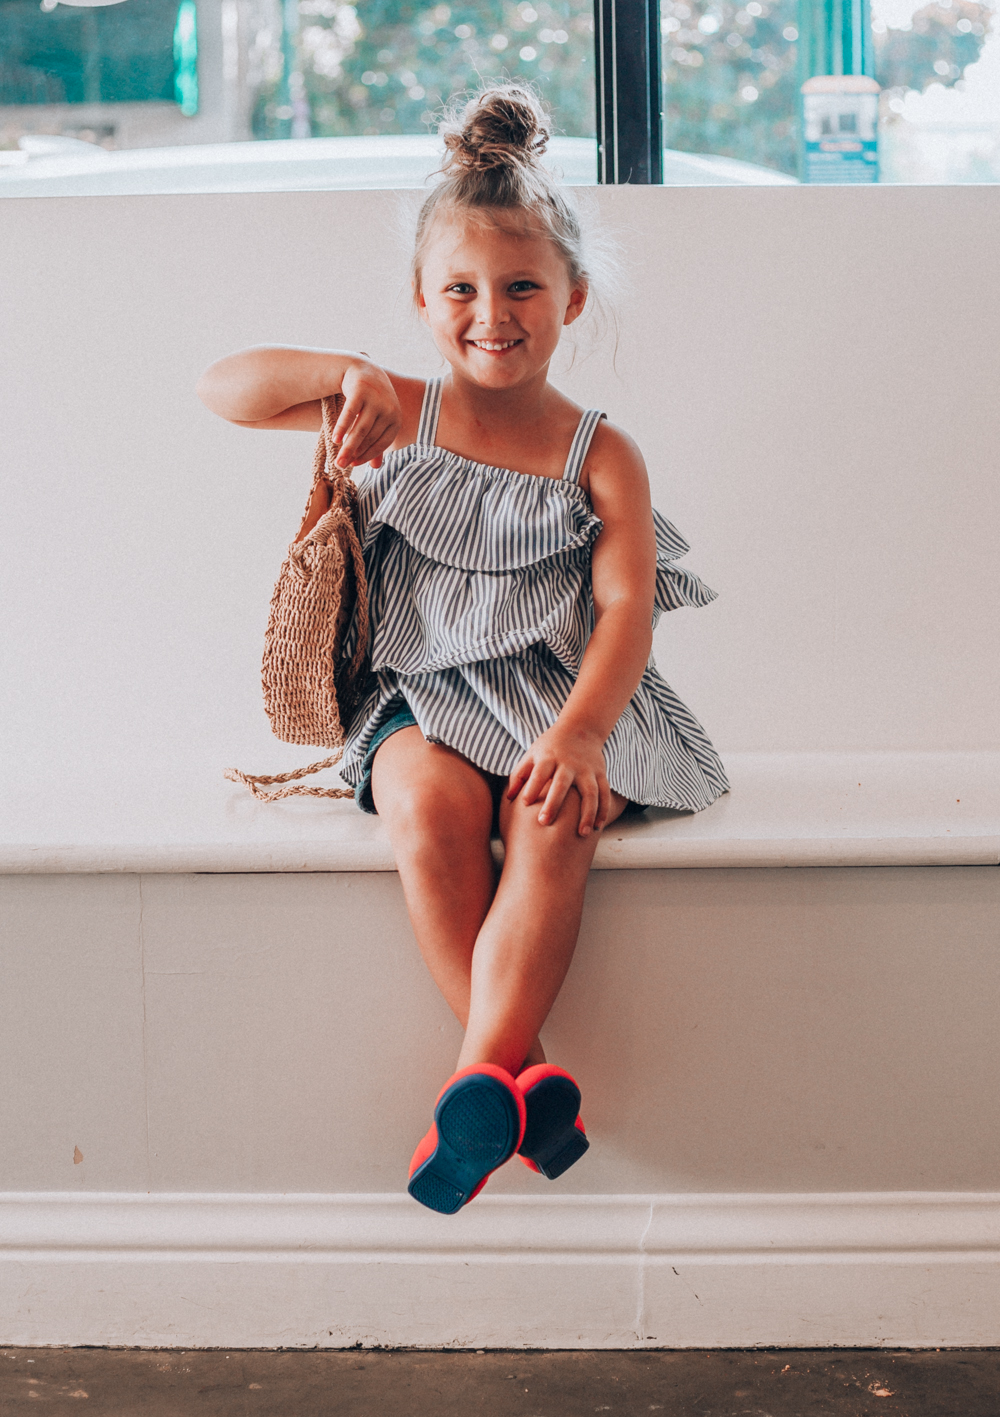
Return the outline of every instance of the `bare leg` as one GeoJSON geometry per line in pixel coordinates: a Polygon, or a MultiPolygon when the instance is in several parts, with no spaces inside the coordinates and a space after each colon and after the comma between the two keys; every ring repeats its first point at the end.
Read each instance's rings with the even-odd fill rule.
{"type": "MultiPolygon", "coordinates": [[[[459,1068],[486,1061],[516,1072],[551,1009],[569,967],[577,941],[588,874],[599,837],[595,832],[582,839],[577,833],[581,798],[573,789],[555,823],[543,827],[538,824],[539,805],[526,806],[520,798],[502,802],[500,823],[506,850],[505,864],[493,903],[480,930],[472,958],[471,996],[465,1041],[459,1059],[459,1068]]],[[[619,817],[627,801],[613,792],[609,822],[619,817]]]]}
{"type": "MultiPolygon", "coordinates": [[[[412,924],[421,953],[437,985],[464,1030],[468,1020],[472,956],[476,939],[494,898],[497,876],[490,848],[494,793],[486,776],[455,751],[426,741],[418,728],[411,727],[392,734],[375,753],[372,778],[373,797],[389,832],[412,924]]],[[[540,1042],[536,1036],[517,1067],[546,1061],[540,1042]]]]}
{"type": "Polygon", "coordinates": [[[418,727],[413,726],[395,732],[380,746],[373,763],[372,793],[392,843],[412,925],[424,960],[444,997],[464,1028],[468,1020],[471,960],[476,939],[493,899],[497,875],[489,846],[494,800],[488,779],[459,754],[443,746],[427,743],[418,727]]]}
{"type": "MultiPolygon", "coordinates": [[[[492,1061],[516,1073],[520,1067],[546,1061],[537,1033],[558,992],[575,948],[587,876],[598,837],[578,838],[579,797],[572,791],[556,823],[543,828],[537,824],[538,807],[503,801],[500,826],[506,842],[506,860],[499,893],[490,847],[494,797],[487,777],[455,751],[426,741],[418,728],[411,727],[392,734],[378,750],[373,765],[372,794],[389,833],[417,941],[430,973],[463,1028],[468,1028],[474,988],[479,999],[472,1039],[467,1035],[458,1064],[492,1061]],[[537,1016],[529,1032],[526,1021],[537,1016]]],[[[623,810],[626,800],[612,793],[612,822],[623,810]]]]}

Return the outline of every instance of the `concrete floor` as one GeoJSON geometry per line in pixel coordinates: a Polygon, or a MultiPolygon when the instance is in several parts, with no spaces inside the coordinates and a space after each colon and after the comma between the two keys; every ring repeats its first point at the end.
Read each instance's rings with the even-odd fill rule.
{"type": "Polygon", "coordinates": [[[316,1352],[51,1349],[4,1349],[0,1351],[0,1417],[42,1411],[50,1417],[86,1413],[93,1417],[347,1417],[542,1417],[638,1416],[659,1412],[670,1417],[995,1417],[1000,1413],[1000,1350],[891,1351],[845,1350],[630,1352],[438,1352],[353,1350],[316,1352]]]}

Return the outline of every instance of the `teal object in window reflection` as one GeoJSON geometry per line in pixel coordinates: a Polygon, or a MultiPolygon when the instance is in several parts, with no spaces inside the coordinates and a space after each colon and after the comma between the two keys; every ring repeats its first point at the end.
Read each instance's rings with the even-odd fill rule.
{"type": "Polygon", "coordinates": [[[197,36],[197,13],[195,0],[181,0],[178,10],[173,39],[174,63],[175,68],[174,81],[175,98],[181,112],[187,117],[197,114],[199,101],[197,62],[198,47],[197,36]]]}

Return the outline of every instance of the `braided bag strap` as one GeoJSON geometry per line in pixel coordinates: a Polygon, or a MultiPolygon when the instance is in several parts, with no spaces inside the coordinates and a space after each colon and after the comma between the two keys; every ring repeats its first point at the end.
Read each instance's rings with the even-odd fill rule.
{"type": "Polygon", "coordinates": [[[263,786],[290,782],[335,765],[340,761],[341,753],[339,752],[325,759],[298,770],[276,775],[250,775],[234,768],[225,771],[224,776],[227,780],[243,784],[259,801],[270,802],[294,795],[303,795],[341,799],[352,798],[355,792],[350,788],[324,788],[303,786],[285,787],[269,792],[260,790],[263,786]]]}
{"type": "Polygon", "coordinates": [[[331,487],[331,508],[337,504],[345,515],[345,531],[354,571],[355,613],[355,647],[351,661],[344,671],[342,684],[338,686],[338,697],[342,694],[349,700],[353,694],[367,658],[369,623],[368,597],[363,553],[356,527],[357,489],[349,470],[337,467],[336,460],[340,445],[333,440],[334,427],[344,403],[343,394],[322,399],[322,435],[316,450],[313,475],[321,471],[331,487]]]}

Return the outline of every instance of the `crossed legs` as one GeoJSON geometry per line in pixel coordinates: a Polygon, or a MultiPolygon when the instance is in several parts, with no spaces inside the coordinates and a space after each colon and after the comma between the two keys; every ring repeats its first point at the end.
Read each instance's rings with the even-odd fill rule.
{"type": "MultiPolygon", "coordinates": [[[[542,828],[537,821],[539,805],[500,799],[500,829],[505,845],[505,865],[498,880],[490,849],[495,787],[488,777],[453,750],[426,741],[418,728],[412,726],[390,735],[375,755],[372,778],[373,797],[391,838],[417,943],[435,981],[466,1033],[457,1067],[490,1062],[515,1075],[523,1065],[545,1060],[537,1035],[554,1002],[570,964],[579,929],[587,878],[599,834],[577,835],[580,799],[572,790],[556,822],[542,828]]],[[[613,793],[610,822],[620,815],[626,800],[613,793]]]]}

